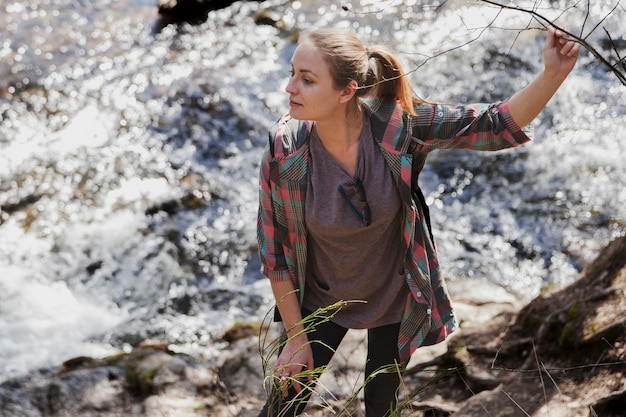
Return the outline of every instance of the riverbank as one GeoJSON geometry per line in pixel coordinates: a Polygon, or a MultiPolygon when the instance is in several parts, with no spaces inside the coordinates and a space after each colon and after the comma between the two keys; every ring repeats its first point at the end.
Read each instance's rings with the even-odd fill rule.
{"type": "MultiPolygon", "coordinates": [[[[453,281],[450,286],[460,320],[460,330],[445,343],[417,350],[407,368],[403,382],[404,416],[429,416],[480,417],[486,416],[619,417],[626,402],[626,241],[626,236],[612,242],[572,285],[540,296],[525,305],[500,287],[487,282],[453,281]]],[[[133,350],[104,358],[79,357],[66,362],[59,367],[41,370],[7,381],[0,385],[0,413],[6,417],[111,417],[115,416],[138,417],[166,416],[171,417],[255,417],[264,400],[262,363],[258,347],[266,337],[275,337],[275,327],[268,329],[259,323],[242,323],[226,331],[221,338],[223,345],[217,358],[210,359],[173,352],[175,347],[148,341],[133,350]]],[[[351,331],[320,381],[318,392],[307,411],[309,416],[339,415],[343,409],[360,416],[361,401],[358,394],[350,401],[360,385],[365,352],[364,332],[351,331]]]]}

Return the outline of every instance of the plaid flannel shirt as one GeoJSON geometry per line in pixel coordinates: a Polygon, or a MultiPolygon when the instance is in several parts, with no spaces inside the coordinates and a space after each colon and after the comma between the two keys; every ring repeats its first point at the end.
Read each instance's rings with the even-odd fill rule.
{"type": "MultiPolygon", "coordinates": [[[[418,346],[440,343],[455,329],[457,325],[446,286],[440,271],[436,245],[430,229],[429,212],[416,181],[430,151],[455,148],[492,151],[513,147],[529,141],[531,126],[521,130],[509,115],[507,102],[461,106],[431,104],[415,106],[416,116],[408,115],[395,100],[368,99],[362,102],[366,113],[371,118],[372,133],[392,173],[403,204],[403,246],[406,252],[405,267],[410,294],[407,298],[398,341],[401,360],[407,361],[418,346]]],[[[302,302],[304,295],[307,260],[307,233],[305,221],[305,209],[309,147],[309,134],[313,124],[309,121],[298,121],[285,114],[273,128],[262,158],[260,170],[260,198],[257,228],[258,247],[262,265],[261,272],[272,281],[291,280],[302,302]]]]}

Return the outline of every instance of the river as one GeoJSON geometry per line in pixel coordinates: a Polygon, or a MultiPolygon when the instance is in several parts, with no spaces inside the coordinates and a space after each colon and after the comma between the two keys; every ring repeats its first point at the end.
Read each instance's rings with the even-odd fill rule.
{"type": "MultiPolygon", "coordinates": [[[[288,107],[285,92],[295,32],[313,26],[340,26],[353,29],[367,43],[383,43],[398,51],[419,93],[437,102],[469,102],[502,100],[524,86],[541,68],[542,31],[524,29],[538,26],[526,12],[500,10],[479,1],[422,2],[418,1],[297,1],[239,2],[210,14],[206,22],[197,25],[160,23],[154,1],[0,0],[0,381],[39,367],[52,366],[77,355],[105,355],[150,339],[170,343],[173,349],[211,357],[220,331],[238,321],[260,319],[272,308],[268,282],[260,276],[256,245],[257,171],[268,129],[288,107]],[[254,20],[263,9],[281,17],[277,28],[254,20]]],[[[454,151],[433,153],[420,180],[432,213],[445,274],[450,279],[490,280],[527,300],[545,288],[564,285],[572,280],[603,246],[626,229],[626,88],[591,55],[584,51],[574,72],[535,122],[536,141],[517,149],[490,154],[454,151]]],[[[582,2],[517,2],[580,32],[600,24],[587,40],[608,56],[603,28],[623,41],[624,6],[608,0],[595,2],[588,14],[582,2]]]]}

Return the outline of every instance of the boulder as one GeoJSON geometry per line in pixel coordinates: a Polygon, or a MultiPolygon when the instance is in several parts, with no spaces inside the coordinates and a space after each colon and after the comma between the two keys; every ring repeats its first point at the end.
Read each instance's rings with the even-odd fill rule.
{"type": "Polygon", "coordinates": [[[407,375],[428,372],[429,377],[421,379],[419,383],[428,385],[416,396],[407,400],[407,406],[424,409],[424,405],[437,404],[444,407],[432,408],[435,416],[481,417],[488,415],[503,417],[545,416],[558,417],[624,416],[626,398],[626,235],[611,242],[571,285],[543,294],[524,306],[516,313],[504,312],[480,326],[462,327],[458,335],[450,340],[445,354],[431,361],[408,370],[407,375]]]}
{"type": "Polygon", "coordinates": [[[220,381],[217,370],[200,359],[186,355],[174,353],[161,346],[149,345],[137,348],[130,352],[99,359],[88,357],[75,358],[66,362],[56,370],[42,370],[0,384],[0,415],[7,417],[77,416],[92,417],[175,415],[183,417],[204,416],[208,410],[219,411],[230,404],[231,396],[224,384],[220,381]]]}

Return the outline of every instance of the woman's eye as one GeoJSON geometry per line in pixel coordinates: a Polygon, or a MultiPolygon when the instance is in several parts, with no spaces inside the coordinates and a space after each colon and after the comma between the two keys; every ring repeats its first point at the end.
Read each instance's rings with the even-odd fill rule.
{"type": "MultiPolygon", "coordinates": [[[[301,77],[300,80],[305,84],[311,84],[315,83],[310,79],[306,77],[301,77]]],[[[291,78],[295,77],[296,73],[294,69],[290,69],[289,74],[291,78]]]]}

